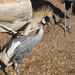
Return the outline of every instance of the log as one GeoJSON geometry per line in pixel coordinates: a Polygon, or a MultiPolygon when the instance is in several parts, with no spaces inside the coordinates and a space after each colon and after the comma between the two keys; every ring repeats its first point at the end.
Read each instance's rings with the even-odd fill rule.
{"type": "MultiPolygon", "coordinates": [[[[25,22],[31,19],[32,17],[32,6],[30,0],[16,0],[16,2],[10,3],[3,3],[5,4],[0,3],[0,24],[4,23],[2,24],[6,26],[9,28],[14,29],[12,30],[17,30],[21,28],[19,27],[25,26],[23,24],[27,23],[25,22]]],[[[4,31],[4,29],[3,31],[0,27],[0,32],[4,31]]]]}
{"type": "Polygon", "coordinates": [[[16,2],[16,0],[0,0],[0,4],[12,3],[16,2]]]}
{"type": "Polygon", "coordinates": [[[10,23],[4,24],[0,24],[0,28],[2,28],[2,29],[1,33],[3,31],[8,32],[9,31],[15,33],[17,33],[17,29],[18,30],[24,26],[29,22],[27,21],[17,21],[11,24],[10,23]]]}
{"type": "Polygon", "coordinates": [[[18,32],[22,31],[21,34],[26,36],[33,32],[33,31],[37,31],[35,30],[39,29],[39,24],[40,26],[39,22],[40,24],[41,19],[37,18],[32,18],[34,19],[31,19],[25,22],[26,21],[21,22],[23,21],[19,22],[21,21],[16,21],[16,22],[10,25],[9,24],[3,25],[5,24],[0,24],[0,28],[3,28],[1,29],[2,31],[3,32],[11,32],[15,34],[17,33],[17,30],[21,30],[18,32]],[[22,28],[25,27],[25,29],[24,30],[20,29],[22,28]],[[26,24],[26,28],[25,26],[26,24]],[[38,19],[39,19],[39,20],[38,21],[38,19]]]}

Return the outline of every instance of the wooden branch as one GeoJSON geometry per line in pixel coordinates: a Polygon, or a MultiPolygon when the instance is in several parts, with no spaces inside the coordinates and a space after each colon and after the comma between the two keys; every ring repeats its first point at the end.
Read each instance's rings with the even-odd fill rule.
{"type": "Polygon", "coordinates": [[[2,24],[0,24],[0,27],[4,29],[2,30],[5,30],[5,32],[8,31],[13,33],[16,34],[17,32],[10,28],[2,24]]]}
{"type": "MultiPolygon", "coordinates": [[[[27,19],[29,21],[32,17],[32,6],[30,0],[16,0],[16,2],[12,3],[11,4],[6,2],[8,0],[3,0],[4,4],[1,4],[0,2],[0,22],[3,22],[5,24],[0,23],[0,28],[1,26],[0,31],[1,32],[5,32],[10,31],[14,33],[16,33],[16,31],[20,29],[22,27],[27,23],[27,19]],[[11,23],[10,24],[10,22],[11,22],[11,23]]],[[[2,0],[0,0],[0,1],[1,1],[2,0]]]]}
{"type": "Polygon", "coordinates": [[[4,24],[0,24],[0,26],[3,30],[0,30],[1,33],[2,31],[5,30],[4,32],[8,32],[9,31],[14,33],[15,35],[17,32],[17,31],[27,24],[30,20],[28,21],[17,21],[12,24],[9,24],[9,23],[5,25],[4,24]]]}

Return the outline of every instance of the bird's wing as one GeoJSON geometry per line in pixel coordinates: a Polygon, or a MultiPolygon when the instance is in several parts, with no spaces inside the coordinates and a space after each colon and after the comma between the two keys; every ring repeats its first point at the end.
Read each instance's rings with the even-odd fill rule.
{"type": "Polygon", "coordinates": [[[31,52],[32,48],[31,44],[32,42],[31,41],[32,37],[24,37],[23,35],[23,37],[13,40],[16,41],[14,40],[18,41],[18,39],[21,44],[16,47],[14,51],[13,57],[15,58],[12,58],[16,60],[17,58],[17,61],[22,59],[24,56],[28,56],[31,52]]]}

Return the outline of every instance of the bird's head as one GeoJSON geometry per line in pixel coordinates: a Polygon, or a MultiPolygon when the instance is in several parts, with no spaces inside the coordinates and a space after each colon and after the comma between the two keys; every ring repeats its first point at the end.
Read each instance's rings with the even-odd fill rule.
{"type": "Polygon", "coordinates": [[[49,16],[44,16],[41,21],[40,23],[43,25],[44,31],[47,31],[48,33],[49,29],[48,31],[50,20],[49,16]]]}

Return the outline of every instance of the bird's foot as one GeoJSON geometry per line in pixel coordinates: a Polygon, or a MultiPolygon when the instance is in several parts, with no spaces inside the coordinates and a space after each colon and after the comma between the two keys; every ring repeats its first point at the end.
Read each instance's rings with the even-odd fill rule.
{"type": "Polygon", "coordinates": [[[67,26],[66,29],[67,27],[67,31],[71,33],[71,26],[67,26]]]}

